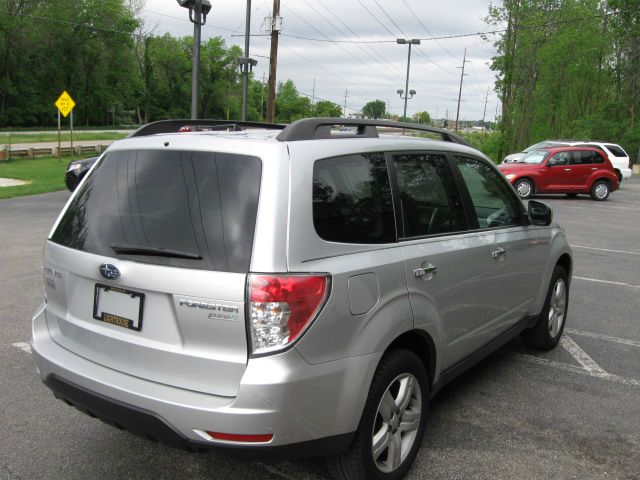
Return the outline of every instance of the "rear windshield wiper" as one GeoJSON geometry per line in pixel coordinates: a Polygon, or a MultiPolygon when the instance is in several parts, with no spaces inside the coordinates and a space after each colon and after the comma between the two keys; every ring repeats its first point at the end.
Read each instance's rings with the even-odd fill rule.
{"type": "Polygon", "coordinates": [[[199,260],[203,258],[202,256],[194,253],[157,247],[133,245],[113,244],[109,246],[118,254],[143,255],[161,256],[166,257],[192,259],[199,260]]]}

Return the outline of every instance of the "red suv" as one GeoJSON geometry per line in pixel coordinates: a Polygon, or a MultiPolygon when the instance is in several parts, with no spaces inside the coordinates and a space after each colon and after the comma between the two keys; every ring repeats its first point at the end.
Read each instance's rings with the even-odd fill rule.
{"type": "Polygon", "coordinates": [[[600,150],[594,148],[557,146],[540,149],[530,152],[516,163],[502,164],[498,167],[514,187],[522,199],[530,198],[533,194],[556,193],[563,193],[574,196],[581,193],[590,194],[593,199],[599,201],[605,201],[611,192],[617,190],[619,186],[618,178],[609,160],[600,150]]]}

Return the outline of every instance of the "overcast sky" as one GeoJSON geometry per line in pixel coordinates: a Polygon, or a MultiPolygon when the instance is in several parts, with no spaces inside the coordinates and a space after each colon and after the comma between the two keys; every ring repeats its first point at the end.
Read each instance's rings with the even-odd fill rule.
{"type": "MultiPolygon", "coordinates": [[[[417,95],[408,101],[408,115],[425,110],[433,117],[455,119],[461,67],[465,48],[467,53],[460,117],[464,120],[482,119],[488,87],[487,121],[495,118],[497,97],[493,90],[495,74],[488,67],[494,51],[492,43],[486,43],[478,36],[433,41],[429,38],[485,31],[491,29],[482,19],[488,14],[489,1],[483,0],[458,0],[446,2],[425,0],[281,0],[281,15],[284,21],[283,35],[279,40],[277,81],[293,79],[300,93],[312,96],[315,79],[315,97],[332,101],[342,106],[347,89],[347,114],[359,110],[367,102],[376,99],[385,101],[390,112],[402,115],[403,102],[395,91],[405,88],[408,46],[394,43],[396,38],[421,38],[423,43],[412,47],[409,89],[417,90],[417,95]],[[292,38],[285,35],[325,40],[369,41],[388,40],[393,42],[365,44],[321,42],[292,38]]],[[[217,35],[223,37],[228,45],[236,44],[244,48],[244,33],[246,0],[211,0],[213,7],[203,31],[203,40],[217,35]]],[[[176,36],[192,35],[193,29],[187,10],[180,7],[175,0],[146,0],[143,16],[147,28],[153,28],[156,34],[168,32],[176,36]]],[[[268,36],[251,37],[250,56],[259,61],[254,70],[256,79],[268,78],[270,40],[268,36]]],[[[264,35],[262,28],[264,18],[272,14],[273,0],[252,0],[251,34],[264,35]]]]}

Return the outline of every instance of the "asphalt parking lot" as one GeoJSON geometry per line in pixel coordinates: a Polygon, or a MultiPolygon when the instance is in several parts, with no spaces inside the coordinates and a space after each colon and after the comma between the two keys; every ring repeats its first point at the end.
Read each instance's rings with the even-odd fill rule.
{"type": "MultiPolygon", "coordinates": [[[[555,217],[566,230],[574,251],[575,266],[566,331],[559,348],[544,354],[528,349],[517,339],[446,387],[432,402],[429,427],[409,479],[640,479],[640,177],[627,181],[605,202],[594,202],[588,197],[545,196],[537,198],[553,206],[555,217]]],[[[0,400],[0,479],[152,478],[157,479],[320,479],[329,477],[322,461],[313,459],[298,462],[258,463],[229,458],[219,453],[189,454],[155,444],[105,425],[60,402],[39,382],[30,353],[30,317],[41,301],[41,251],[44,238],[69,195],[67,191],[0,201],[0,400]]]]}

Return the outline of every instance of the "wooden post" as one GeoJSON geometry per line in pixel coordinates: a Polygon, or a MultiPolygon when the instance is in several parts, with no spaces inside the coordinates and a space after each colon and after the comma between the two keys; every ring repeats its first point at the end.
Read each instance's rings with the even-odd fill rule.
{"type": "Polygon", "coordinates": [[[71,110],[70,115],[70,139],[71,153],[72,157],[74,155],[73,142],[73,110],[71,110]]]}

